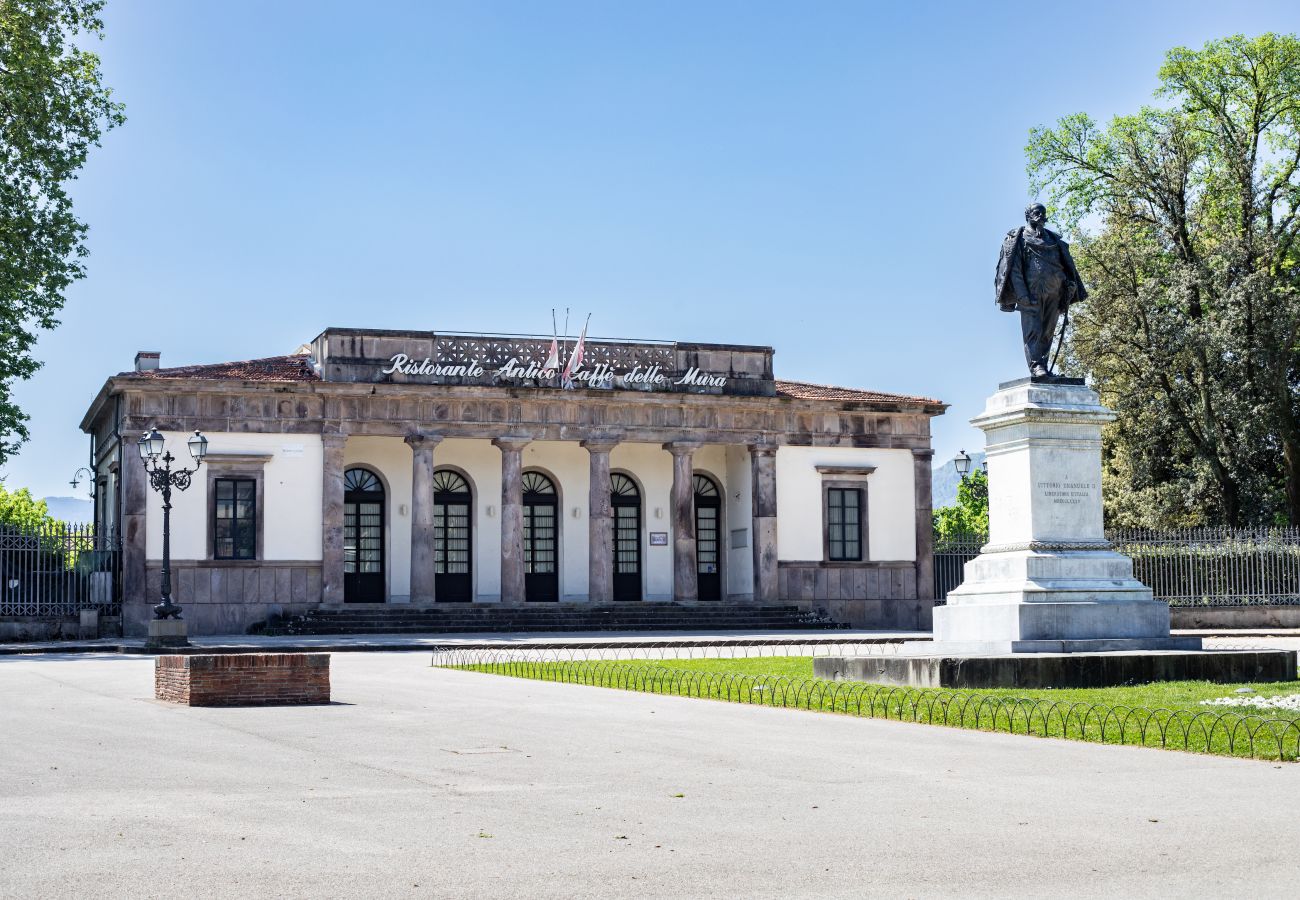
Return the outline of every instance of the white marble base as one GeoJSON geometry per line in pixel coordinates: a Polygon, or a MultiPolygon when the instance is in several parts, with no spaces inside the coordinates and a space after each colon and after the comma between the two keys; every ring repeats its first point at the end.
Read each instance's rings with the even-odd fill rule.
{"type": "Polygon", "coordinates": [[[1025,380],[1004,385],[972,423],[986,431],[990,498],[990,539],[980,556],[966,564],[964,584],[949,594],[946,605],[934,608],[934,642],[907,647],[910,652],[951,655],[1201,649],[1199,638],[1170,638],[1168,605],[1152,598],[1151,590],[1134,578],[1132,560],[1113,550],[1103,536],[1101,500],[1101,427],[1113,418],[1090,389],[1081,385],[1035,384],[1025,380]]]}

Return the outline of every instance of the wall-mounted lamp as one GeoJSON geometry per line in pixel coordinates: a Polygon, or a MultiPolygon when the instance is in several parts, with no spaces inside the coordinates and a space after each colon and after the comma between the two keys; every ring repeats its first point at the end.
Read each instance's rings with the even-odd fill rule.
{"type": "Polygon", "coordinates": [[[572,508],[572,516],[575,520],[581,518],[582,511],[580,507],[576,506],[572,508]]]}
{"type": "Polygon", "coordinates": [[[398,508],[399,515],[404,517],[408,515],[409,511],[409,507],[405,504],[400,504],[398,508]]]}
{"type": "Polygon", "coordinates": [[[654,510],[654,517],[657,519],[663,519],[663,511],[662,507],[656,507],[654,510]]]}
{"type": "Polygon", "coordinates": [[[488,518],[494,518],[496,514],[496,508],[492,505],[488,505],[485,510],[485,513],[488,518]]]}

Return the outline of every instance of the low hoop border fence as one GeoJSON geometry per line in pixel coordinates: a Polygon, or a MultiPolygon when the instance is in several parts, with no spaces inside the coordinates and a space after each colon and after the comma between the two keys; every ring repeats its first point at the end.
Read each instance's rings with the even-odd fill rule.
{"type": "Polygon", "coordinates": [[[626,660],[585,659],[557,660],[519,658],[520,648],[483,649],[435,648],[431,666],[527,679],[780,708],[791,708],[967,729],[1108,744],[1149,747],[1235,757],[1289,761],[1300,760],[1300,721],[1239,712],[1097,704],[1029,697],[1001,696],[937,688],[915,688],[779,675],[673,669],[626,660]]]}
{"type": "Polygon", "coordinates": [[[897,655],[901,652],[903,641],[897,638],[844,640],[782,639],[762,639],[644,642],[529,643],[460,645],[433,648],[435,663],[439,656],[447,653],[478,652],[489,653],[498,661],[513,660],[547,662],[569,662],[595,660],[610,661],[716,659],[753,659],[794,656],[809,657],[850,657],[897,655]]]}

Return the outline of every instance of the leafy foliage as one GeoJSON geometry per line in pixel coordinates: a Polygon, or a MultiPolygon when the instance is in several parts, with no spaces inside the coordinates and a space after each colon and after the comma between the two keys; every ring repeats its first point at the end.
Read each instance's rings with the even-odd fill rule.
{"type": "Polygon", "coordinates": [[[1105,433],[1104,499],[1111,526],[1172,527],[1205,524],[1300,523],[1300,209],[1300,40],[1267,33],[1254,39],[1239,35],[1209,42],[1201,49],[1173,48],[1160,69],[1157,97],[1171,102],[1168,107],[1145,107],[1102,128],[1084,114],[1069,115],[1050,128],[1033,128],[1026,153],[1033,189],[1047,192],[1075,242],[1075,256],[1092,296],[1074,314],[1075,329],[1067,351],[1071,370],[1087,374],[1120,417],[1105,433]]]}
{"type": "Polygon", "coordinates": [[[49,516],[46,501],[34,499],[27,487],[11,492],[0,483],[0,526],[9,526],[18,528],[24,531],[37,531],[48,527],[56,521],[49,516]]]}
{"type": "Polygon", "coordinates": [[[41,365],[31,354],[39,330],[55,328],[70,283],[84,276],[86,225],[76,219],[66,189],[104,132],[124,122],[122,109],[102,83],[98,56],[73,43],[78,36],[102,37],[101,0],[3,0],[0,4],[0,463],[28,437],[25,414],[11,400],[12,380],[29,378],[41,365]]]}
{"type": "Polygon", "coordinates": [[[988,480],[985,472],[977,470],[961,480],[958,487],[956,504],[940,508],[934,512],[935,537],[939,542],[969,535],[987,535],[989,526],[989,507],[988,480]]]}

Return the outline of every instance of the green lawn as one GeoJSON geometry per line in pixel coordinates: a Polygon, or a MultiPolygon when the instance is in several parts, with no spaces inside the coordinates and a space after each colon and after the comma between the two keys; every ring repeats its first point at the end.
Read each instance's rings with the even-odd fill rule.
{"type": "MultiPolygon", "coordinates": [[[[815,679],[811,657],[769,657],[765,658],[557,662],[487,662],[457,666],[497,674],[646,692],[891,719],[954,727],[1272,759],[1296,760],[1300,755],[1300,712],[1200,705],[1201,700],[1231,696],[1239,685],[1220,685],[1207,682],[1174,682],[1118,688],[1045,690],[991,689],[976,691],[900,688],[853,682],[832,682],[815,679]]],[[[1300,682],[1250,684],[1260,697],[1300,693],[1300,682]]]]}

